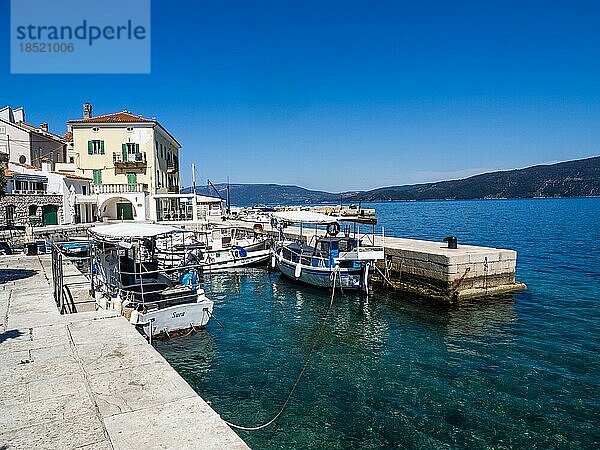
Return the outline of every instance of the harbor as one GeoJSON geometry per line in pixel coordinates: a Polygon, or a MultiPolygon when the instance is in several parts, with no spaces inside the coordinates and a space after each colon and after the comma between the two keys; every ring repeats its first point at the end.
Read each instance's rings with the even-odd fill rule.
{"type": "Polygon", "coordinates": [[[21,241],[23,253],[3,256],[3,311],[2,347],[4,390],[7,415],[0,440],[11,448],[71,446],[76,449],[89,444],[99,448],[130,448],[144,442],[156,446],[187,446],[200,442],[204,448],[248,448],[229,426],[237,426],[220,418],[152,347],[154,338],[178,339],[178,335],[204,334],[203,330],[213,316],[213,301],[204,292],[214,292],[213,280],[221,273],[235,275],[237,267],[253,266],[266,277],[275,267],[272,263],[283,254],[275,242],[300,243],[300,249],[320,248],[320,242],[339,250],[320,260],[299,255],[287,276],[297,283],[307,270],[325,270],[322,286],[330,288],[332,305],[335,296],[345,298],[355,282],[358,292],[351,297],[368,299],[371,280],[379,291],[408,293],[436,303],[452,303],[472,298],[483,298],[526,288],[515,281],[516,255],[514,251],[390,237],[375,235],[376,210],[361,215],[362,226],[334,208],[311,211],[281,208],[282,212],[270,213],[268,223],[231,220],[203,226],[200,232],[195,222],[183,222],[181,228],[168,225],[114,223],[85,226],[39,228],[21,235],[12,235],[14,245],[24,239],[36,239],[35,247],[21,241]],[[344,281],[344,254],[349,256],[352,267],[359,267],[356,281],[344,281]],[[180,431],[174,437],[163,424],[175,414],[180,431]],[[187,276],[201,276],[199,288],[194,280],[177,287],[176,280],[185,280],[187,276]],[[45,382],[52,386],[52,394],[39,393],[39,385],[45,382]],[[25,431],[39,427],[44,442],[25,431]],[[58,434],[65,421],[69,422],[69,435],[58,434]],[[355,224],[353,237],[349,227],[339,228],[345,221],[355,224]],[[182,432],[194,423],[194,433],[182,432]],[[367,261],[368,266],[356,266],[357,261],[367,261]],[[272,249],[263,250],[269,241],[272,249]],[[35,290],[36,297],[26,294],[35,290]]]}

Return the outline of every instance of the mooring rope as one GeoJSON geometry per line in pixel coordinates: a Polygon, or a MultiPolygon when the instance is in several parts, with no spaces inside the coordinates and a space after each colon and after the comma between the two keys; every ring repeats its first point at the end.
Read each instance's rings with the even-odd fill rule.
{"type": "Polygon", "coordinates": [[[264,424],[252,427],[247,427],[234,424],[225,420],[226,424],[233,428],[246,431],[255,431],[266,428],[275,422],[281,415],[287,406],[301,379],[304,373],[308,367],[320,342],[323,331],[329,317],[329,314],[332,308],[335,292],[335,281],[338,273],[334,270],[334,280],[332,294],[329,305],[315,339],[309,354],[304,363],[297,378],[296,379],[286,399],[277,413],[273,418],[264,424]]]}

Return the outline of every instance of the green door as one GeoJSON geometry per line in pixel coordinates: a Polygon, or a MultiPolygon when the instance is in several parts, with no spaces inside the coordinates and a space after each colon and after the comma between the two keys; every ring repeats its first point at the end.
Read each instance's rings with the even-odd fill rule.
{"type": "Polygon", "coordinates": [[[133,220],[133,215],[132,204],[128,202],[126,203],[118,203],[116,204],[117,212],[117,219],[122,220],[133,220]]]}
{"type": "Polygon", "coordinates": [[[128,173],[127,175],[128,187],[128,191],[131,192],[136,192],[137,178],[137,174],[135,173],[128,173]]]}
{"type": "Polygon", "coordinates": [[[58,208],[56,205],[46,205],[42,207],[43,217],[43,221],[44,225],[58,225],[58,216],[57,212],[58,208]]]}

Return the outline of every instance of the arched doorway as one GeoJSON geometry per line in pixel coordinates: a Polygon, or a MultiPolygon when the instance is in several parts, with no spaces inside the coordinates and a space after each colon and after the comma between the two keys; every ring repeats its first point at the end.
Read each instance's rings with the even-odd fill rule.
{"type": "Polygon", "coordinates": [[[43,225],[58,225],[58,207],[55,205],[46,205],[42,207],[43,225]]]}
{"type": "Polygon", "coordinates": [[[100,210],[101,217],[104,218],[114,220],[134,220],[136,215],[136,211],[132,202],[122,197],[118,197],[116,198],[111,198],[107,200],[101,205],[100,210]]]}

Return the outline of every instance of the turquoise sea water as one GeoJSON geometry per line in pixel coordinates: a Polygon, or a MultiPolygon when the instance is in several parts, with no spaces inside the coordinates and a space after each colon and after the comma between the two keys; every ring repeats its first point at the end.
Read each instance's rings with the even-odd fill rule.
{"type": "MultiPolygon", "coordinates": [[[[534,199],[526,200],[452,201],[373,204],[388,235],[439,240],[451,233],[464,243],[511,248],[518,251],[518,279],[528,284],[528,291],[450,307],[428,304],[405,295],[377,292],[367,297],[351,294],[337,296],[317,352],[285,412],[273,426],[259,432],[238,432],[253,449],[323,448],[599,448],[600,442],[600,199],[534,199]]],[[[329,299],[327,292],[302,286],[260,268],[227,274],[205,276],[205,287],[215,303],[215,317],[224,324],[223,329],[214,319],[203,332],[196,335],[157,343],[157,349],[225,420],[251,427],[269,420],[284,401],[306,357],[325,314],[329,299]]]]}

